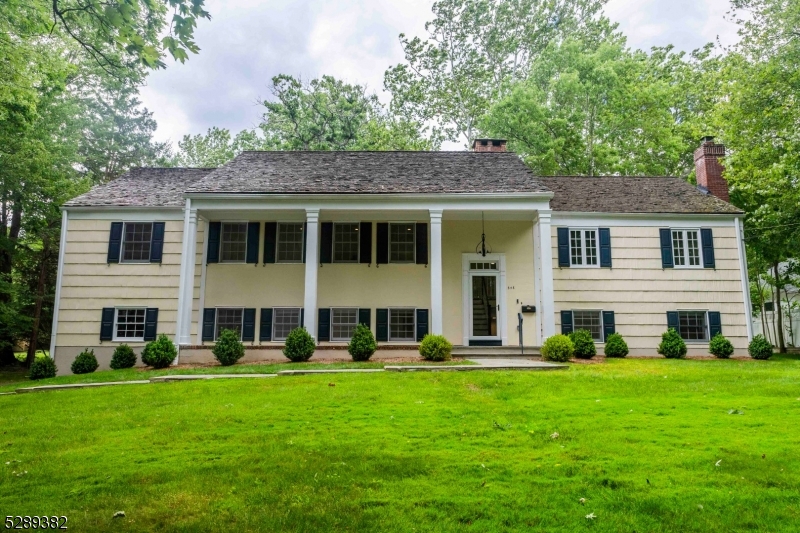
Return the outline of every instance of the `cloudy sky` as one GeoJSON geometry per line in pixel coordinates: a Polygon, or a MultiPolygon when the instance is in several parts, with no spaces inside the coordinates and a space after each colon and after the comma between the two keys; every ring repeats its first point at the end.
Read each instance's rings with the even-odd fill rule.
{"type": "MultiPolygon", "coordinates": [[[[431,0],[205,0],[213,19],[200,21],[195,37],[202,51],[183,64],[168,62],[168,68],[151,74],[141,94],[144,105],[152,111],[158,123],[157,141],[170,140],[175,144],[185,134],[203,133],[211,126],[226,127],[234,132],[257,125],[261,113],[258,101],[268,95],[268,83],[273,75],[285,73],[309,79],[327,74],[353,82],[365,83],[380,95],[385,68],[403,60],[398,34],[423,35],[425,22],[431,18],[431,0]]],[[[724,18],[729,8],[728,0],[610,0],[605,13],[619,23],[631,46],[641,48],[671,44],[688,51],[718,39],[725,45],[736,40],[736,28],[724,18]]]]}

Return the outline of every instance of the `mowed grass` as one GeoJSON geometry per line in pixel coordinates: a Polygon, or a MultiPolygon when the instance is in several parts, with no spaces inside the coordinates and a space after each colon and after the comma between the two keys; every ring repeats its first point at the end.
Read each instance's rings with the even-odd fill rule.
{"type": "Polygon", "coordinates": [[[770,361],[612,360],[556,372],[478,372],[349,374],[170,383],[0,396],[0,515],[66,515],[70,529],[81,531],[656,531],[797,531],[800,527],[800,360],[786,358],[770,361]],[[125,518],[111,518],[116,511],[125,511],[125,518]]]}

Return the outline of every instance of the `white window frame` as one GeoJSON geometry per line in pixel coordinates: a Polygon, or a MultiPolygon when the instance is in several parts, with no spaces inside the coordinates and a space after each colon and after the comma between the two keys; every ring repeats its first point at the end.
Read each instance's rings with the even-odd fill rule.
{"type": "Polygon", "coordinates": [[[275,241],[275,264],[302,264],[305,251],[303,248],[305,241],[305,225],[303,221],[278,221],[277,223],[275,241]],[[301,252],[299,260],[280,260],[280,245],[281,241],[280,236],[280,229],[282,225],[288,225],[286,224],[300,225],[301,229],[301,252]]]}
{"type": "Polygon", "coordinates": [[[396,307],[388,307],[387,326],[387,334],[388,342],[403,343],[416,342],[417,320],[417,308],[411,307],[398,306],[396,307]],[[411,310],[413,322],[411,339],[402,339],[392,338],[392,323],[391,319],[393,311],[398,311],[401,310],[411,310]]]}
{"type": "Polygon", "coordinates": [[[416,264],[416,221],[389,221],[388,242],[388,260],[390,264],[416,264]],[[410,223],[413,227],[412,232],[413,237],[412,248],[412,259],[409,261],[392,261],[392,225],[405,225],[410,223]]]}
{"type": "Polygon", "coordinates": [[[594,344],[604,344],[604,331],[603,309],[571,309],[570,311],[572,314],[572,328],[573,332],[579,329],[584,329],[576,327],[575,316],[575,312],[591,312],[599,314],[600,324],[600,339],[598,340],[593,338],[594,344]]]}
{"type": "MultiPolygon", "coordinates": [[[[356,264],[360,262],[360,222],[352,221],[341,221],[337,222],[333,222],[333,229],[331,239],[332,240],[331,245],[332,248],[331,253],[331,260],[333,263],[356,264]],[[356,255],[356,259],[353,261],[336,260],[336,225],[346,224],[355,225],[358,238],[356,255]]],[[[390,252],[391,250],[391,244],[390,246],[390,252]]]]}
{"type": "Polygon", "coordinates": [[[348,338],[334,338],[334,325],[333,323],[334,319],[334,312],[338,310],[349,310],[347,311],[355,310],[355,327],[357,327],[359,323],[359,308],[355,307],[350,307],[344,306],[342,307],[333,307],[329,309],[331,310],[330,317],[330,342],[349,342],[352,337],[348,338]]]}
{"type": "Polygon", "coordinates": [[[152,239],[154,222],[150,221],[123,221],[123,225],[120,250],[119,261],[120,264],[143,264],[150,263],[152,255],[152,239]],[[128,224],[149,224],[151,228],[151,237],[149,254],[147,259],[133,260],[124,260],[125,252],[125,243],[126,229],[128,224]]]}
{"type": "Polygon", "coordinates": [[[568,227],[568,237],[570,268],[600,268],[600,262],[599,227],[568,227]],[[581,239],[581,247],[580,245],[582,264],[577,264],[573,262],[572,243],[572,231],[579,231],[581,239]],[[587,264],[586,231],[593,231],[595,244],[594,249],[595,264],[591,265],[587,264]]]}
{"type": "Polygon", "coordinates": [[[228,220],[220,222],[219,249],[219,264],[242,264],[246,263],[247,255],[247,228],[245,231],[245,248],[244,259],[235,261],[223,259],[223,245],[224,225],[229,224],[243,224],[247,225],[250,221],[242,220],[228,220]]]}
{"type": "Polygon", "coordinates": [[[144,329],[146,326],[146,307],[138,306],[126,306],[122,307],[115,307],[113,327],[113,331],[112,342],[144,342],[144,329]],[[144,320],[143,324],[142,337],[118,337],[117,332],[118,316],[120,310],[144,310],[144,320]]]}
{"type": "Polygon", "coordinates": [[[236,306],[217,306],[215,314],[214,331],[214,342],[218,341],[218,324],[220,315],[219,311],[223,309],[226,310],[230,309],[237,310],[241,310],[241,316],[240,335],[239,340],[241,340],[243,333],[244,307],[236,306]]]}
{"type": "Polygon", "coordinates": [[[670,241],[672,248],[673,267],[679,269],[703,269],[703,250],[702,233],[699,228],[670,228],[670,241]],[[689,241],[687,237],[687,232],[696,232],[697,236],[698,250],[698,265],[689,265],[689,241]],[[684,259],[686,264],[682,265],[678,265],[675,259],[674,233],[682,233],[682,239],[684,259]]]}
{"type": "Polygon", "coordinates": [[[710,341],[710,327],[708,317],[708,309],[677,309],[678,317],[678,328],[677,332],[686,344],[708,344],[710,341]],[[705,339],[683,339],[680,330],[680,314],[686,312],[699,313],[703,313],[704,317],[704,331],[705,339]]]}
{"type": "Polygon", "coordinates": [[[285,342],[288,337],[277,338],[275,329],[277,324],[277,310],[283,309],[298,310],[299,323],[297,327],[303,327],[303,315],[302,313],[303,307],[283,306],[278,307],[273,307],[272,326],[271,336],[272,342],[285,342]]]}

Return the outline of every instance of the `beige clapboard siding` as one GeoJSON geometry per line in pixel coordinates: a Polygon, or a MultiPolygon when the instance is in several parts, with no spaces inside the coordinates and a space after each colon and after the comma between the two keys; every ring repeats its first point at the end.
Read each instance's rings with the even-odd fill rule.
{"type": "MultiPolygon", "coordinates": [[[[707,310],[721,312],[723,334],[731,340],[739,354],[746,353],[747,331],[735,228],[731,225],[713,226],[716,269],[692,268],[662,269],[659,227],[610,225],[613,268],[558,268],[557,231],[558,221],[554,220],[552,231],[554,288],[556,317],[556,330],[560,331],[561,322],[560,311],[574,309],[614,310],[616,330],[624,336],[634,354],[654,355],[662,333],[666,330],[666,312],[674,310],[707,310]]],[[[692,353],[707,353],[707,343],[690,343],[692,353]]]]}

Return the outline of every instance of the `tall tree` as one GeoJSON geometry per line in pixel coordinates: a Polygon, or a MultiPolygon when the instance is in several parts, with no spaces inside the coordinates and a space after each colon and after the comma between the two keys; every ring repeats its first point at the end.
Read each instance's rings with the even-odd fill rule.
{"type": "Polygon", "coordinates": [[[262,149],[264,141],[253,130],[243,130],[232,138],[229,130],[223,128],[211,127],[205,135],[200,134],[192,136],[186,134],[178,144],[178,151],[172,162],[175,166],[207,168],[219,167],[232,159],[242,151],[262,149]]]}

